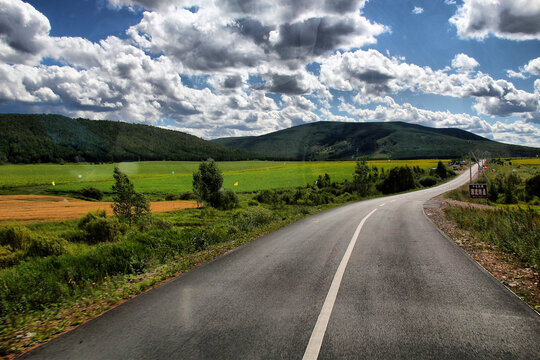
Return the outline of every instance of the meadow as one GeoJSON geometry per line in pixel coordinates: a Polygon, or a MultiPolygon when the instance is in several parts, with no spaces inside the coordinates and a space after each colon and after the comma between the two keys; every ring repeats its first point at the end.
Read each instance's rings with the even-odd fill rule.
{"type": "MultiPolygon", "coordinates": [[[[118,166],[133,182],[137,191],[147,194],[165,195],[171,193],[181,193],[192,189],[192,175],[197,169],[200,162],[162,161],[152,162],[127,162],[115,164],[63,164],[0,165],[0,193],[56,194],[71,193],[85,187],[92,186],[106,193],[110,191],[113,182],[112,175],[114,166],[118,166]]],[[[329,174],[333,181],[351,180],[356,163],[352,161],[340,162],[283,162],[261,161],[235,161],[233,162],[219,162],[218,165],[224,176],[224,187],[233,189],[237,192],[252,192],[260,190],[302,186],[313,183],[319,175],[329,174]]],[[[368,165],[386,169],[407,165],[427,169],[435,167],[439,160],[395,160],[391,161],[370,161],[368,165]]]]}

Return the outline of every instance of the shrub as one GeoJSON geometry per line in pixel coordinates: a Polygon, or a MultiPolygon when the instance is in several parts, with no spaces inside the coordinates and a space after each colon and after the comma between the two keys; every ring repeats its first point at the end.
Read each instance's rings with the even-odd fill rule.
{"type": "Polygon", "coordinates": [[[79,220],[78,224],[78,228],[80,229],[84,229],[87,223],[94,220],[98,218],[106,218],[107,216],[106,211],[104,210],[97,210],[95,211],[91,211],[82,216],[79,220]]]}
{"type": "Polygon", "coordinates": [[[532,198],[532,197],[536,196],[540,197],[540,174],[536,174],[528,179],[527,180],[525,184],[525,190],[526,192],[528,197],[532,198]]]}
{"type": "Polygon", "coordinates": [[[255,198],[258,202],[266,204],[271,204],[273,203],[276,196],[275,192],[271,190],[261,190],[263,191],[259,191],[255,198]]]}
{"type": "Polygon", "coordinates": [[[425,176],[420,179],[419,182],[423,187],[427,187],[434,186],[436,183],[437,185],[437,180],[435,177],[429,176],[425,176]]]}
{"type": "Polygon", "coordinates": [[[231,224],[236,227],[240,230],[245,232],[249,231],[254,228],[271,223],[274,219],[273,213],[269,210],[265,208],[261,207],[256,207],[245,210],[238,212],[233,215],[231,220],[231,224]]]}
{"type": "Polygon", "coordinates": [[[415,188],[415,184],[413,175],[411,169],[406,166],[404,167],[398,167],[392,168],[389,172],[387,176],[384,180],[380,185],[380,189],[384,194],[388,194],[400,192],[415,188]]]}
{"type": "Polygon", "coordinates": [[[170,193],[165,196],[165,200],[169,201],[178,200],[180,199],[180,195],[176,194],[175,194],[170,193]]]}
{"type": "Polygon", "coordinates": [[[199,251],[204,249],[211,245],[226,241],[228,239],[228,235],[226,230],[222,228],[214,228],[201,229],[197,229],[193,231],[185,232],[187,236],[187,249],[190,251],[199,251]]]}
{"type": "Polygon", "coordinates": [[[96,188],[92,187],[85,187],[87,188],[80,189],[79,192],[83,197],[97,200],[99,201],[103,199],[103,192],[100,190],[96,188]]]}
{"type": "Polygon", "coordinates": [[[180,200],[197,200],[197,195],[192,191],[188,191],[190,190],[186,191],[180,195],[180,200]]]}
{"type": "Polygon", "coordinates": [[[31,231],[25,227],[17,224],[9,224],[0,228],[0,245],[10,247],[12,251],[19,250],[25,250],[31,245],[33,238],[31,231]]]}
{"type": "Polygon", "coordinates": [[[90,212],[85,215],[79,220],[78,227],[82,232],[82,240],[89,244],[94,244],[102,242],[111,242],[116,240],[121,233],[126,230],[121,225],[116,218],[107,218],[105,210],[100,210],[102,211],[90,212]]]}
{"type": "Polygon", "coordinates": [[[26,256],[43,257],[54,255],[61,255],[66,253],[66,241],[55,237],[49,238],[38,237],[33,239],[30,245],[26,251],[26,256]]]}
{"type": "Polygon", "coordinates": [[[227,189],[219,192],[219,200],[217,206],[219,209],[224,210],[228,210],[236,208],[239,204],[239,200],[237,196],[232,190],[227,189]]]}
{"type": "Polygon", "coordinates": [[[447,170],[445,166],[442,162],[443,161],[439,161],[436,168],[435,172],[441,179],[445,179],[447,176],[447,170]]]}
{"type": "Polygon", "coordinates": [[[86,242],[91,244],[95,244],[101,242],[110,242],[115,241],[120,234],[120,228],[119,224],[117,220],[113,218],[108,219],[106,218],[97,218],[87,223],[84,229],[86,233],[86,242]]]}

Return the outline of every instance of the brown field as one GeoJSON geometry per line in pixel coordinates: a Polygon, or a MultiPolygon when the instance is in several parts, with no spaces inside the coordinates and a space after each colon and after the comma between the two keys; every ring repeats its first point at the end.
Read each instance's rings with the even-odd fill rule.
{"type": "MultiPolygon", "coordinates": [[[[70,198],[51,196],[29,195],[2,195],[0,198],[0,223],[15,221],[23,223],[29,223],[46,222],[76,219],[90,211],[101,209],[105,210],[107,214],[112,215],[111,202],[93,202],[70,198]]],[[[197,202],[193,201],[166,201],[162,202],[150,202],[151,211],[156,213],[173,211],[197,207],[197,202]]]]}

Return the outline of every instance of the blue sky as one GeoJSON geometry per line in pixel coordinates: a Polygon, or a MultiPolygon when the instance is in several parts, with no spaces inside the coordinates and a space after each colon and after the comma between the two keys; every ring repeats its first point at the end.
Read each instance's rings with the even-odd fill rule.
{"type": "Polygon", "coordinates": [[[437,0],[398,1],[384,0],[97,0],[0,0],[0,112],[59,113],[69,116],[143,123],[179,130],[206,138],[257,135],[313,121],[404,121],[434,127],[458,127],[498,141],[540,147],[540,16],[540,1],[501,0],[497,2],[437,0]]]}

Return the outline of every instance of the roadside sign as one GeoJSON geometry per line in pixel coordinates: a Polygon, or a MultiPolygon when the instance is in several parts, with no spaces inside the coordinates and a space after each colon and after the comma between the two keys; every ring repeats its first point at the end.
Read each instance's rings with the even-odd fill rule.
{"type": "Polygon", "coordinates": [[[470,198],[488,198],[487,184],[470,184],[469,187],[470,198]]]}

